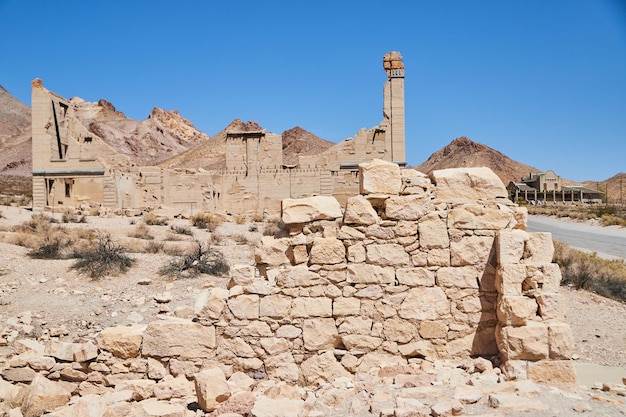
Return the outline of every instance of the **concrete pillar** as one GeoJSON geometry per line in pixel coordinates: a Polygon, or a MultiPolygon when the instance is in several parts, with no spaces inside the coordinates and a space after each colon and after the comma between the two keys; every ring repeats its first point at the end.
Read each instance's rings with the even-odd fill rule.
{"type": "Polygon", "coordinates": [[[386,146],[390,154],[391,161],[402,164],[406,163],[405,144],[405,120],[404,97],[404,65],[402,61],[402,57],[399,52],[392,51],[386,54],[383,58],[383,65],[388,77],[384,87],[384,103],[383,112],[385,119],[388,119],[388,125],[386,133],[386,146]]]}

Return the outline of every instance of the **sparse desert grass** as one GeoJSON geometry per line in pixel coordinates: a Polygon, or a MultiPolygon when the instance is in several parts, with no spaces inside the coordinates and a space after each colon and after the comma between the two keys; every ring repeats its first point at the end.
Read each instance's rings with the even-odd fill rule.
{"type": "Polygon", "coordinates": [[[168,218],[163,216],[159,216],[152,212],[148,212],[150,213],[146,213],[143,217],[143,221],[148,225],[157,225],[161,226],[163,225],[167,225],[169,220],[168,218]]]}
{"type": "Polygon", "coordinates": [[[275,236],[284,229],[285,225],[284,224],[280,218],[275,218],[270,221],[270,222],[266,224],[263,231],[263,235],[266,236],[275,236]]]}
{"type": "Polygon", "coordinates": [[[224,240],[224,236],[218,233],[214,232],[212,234],[211,232],[210,240],[211,244],[216,245],[218,246],[222,244],[224,240]]]}
{"type": "Polygon", "coordinates": [[[250,221],[256,223],[260,223],[265,221],[263,214],[259,213],[255,213],[250,217],[250,221]]]}
{"type": "Polygon", "coordinates": [[[220,216],[213,213],[198,213],[190,217],[190,221],[192,225],[196,227],[201,229],[205,229],[211,232],[215,231],[219,225],[223,224],[223,218],[220,216]]]}
{"type": "Polygon", "coordinates": [[[84,215],[80,215],[76,213],[73,211],[65,211],[67,212],[63,213],[61,221],[64,223],[86,223],[87,221],[86,216],[84,215]]]}
{"type": "Polygon", "coordinates": [[[77,259],[72,268],[88,276],[93,279],[98,279],[108,275],[117,275],[121,273],[125,273],[134,263],[134,259],[126,255],[124,248],[114,242],[109,234],[105,233],[99,233],[94,242],[79,249],[74,252],[73,257],[77,259]]]}
{"type": "Polygon", "coordinates": [[[154,238],[155,237],[150,234],[150,229],[146,223],[141,223],[137,225],[136,225],[134,229],[127,235],[130,237],[146,240],[153,240],[154,238]]]}
{"type": "Polygon", "coordinates": [[[248,244],[249,242],[248,238],[243,234],[241,233],[236,233],[238,234],[234,234],[231,236],[232,240],[236,242],[237,244],[244,245],[248,244]]]}
{"type": "Polygon", "coordinates": [[[234,216],[234,220],[236,224],[245,224],[247,220],[246,216],[244,215],[238,214],[234,216]]]}
{"type": "Polygon", "coordinates": [[[568,204],[547,204],[545,205],[527,205],[529,214],[563,217],[568,217],[572,219],[583,221],[597,219],[603,226],[616,225],[626,227],[626,211],[623,207],[612,205],[597,204],[597,205],[580,204],[576,205],[568,204]]]}
{"type": "Polygon", "coordinates": [[[199,241],[195,241],[196,246],[193,251],[187,253],[181,257],[177,257],[160,269],[159,273],[163,275],[183,278],[196,276],[199,274],[208,274],[216,276],[221,276],[225,274],[229,271],[229,267],[222,253],[206,244],[199,241]]]}
{"type": "Polygon", "coordinates": [[[171,225],[170,228],[174,233],[181,235],[193,236],[193,232],[189,226],[177,225],[171,225]]]}
{"type": "Polygon", "coordinates": [[[595,253],[588,253],[573,249],[564,243],[554,241],[555,248],[554,261],[560,266],[562,274],[562,285],[569,285],[577,289],[583,289],[594,292],[600,295],[626,302],[626,264],[621,260],[609,260],[601,258],[595,253]]]}

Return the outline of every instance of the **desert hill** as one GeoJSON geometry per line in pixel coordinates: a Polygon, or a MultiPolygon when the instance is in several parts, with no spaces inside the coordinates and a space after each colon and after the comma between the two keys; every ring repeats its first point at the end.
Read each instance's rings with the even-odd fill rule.
{"type": "Polygon", "coordinates": [[[505,185],[512,181],[519,182],[522,176],[526,175],[530,172],[542,172],[535,168],[513,160],[500,152],[483,144],[475,142],[465,137],[459,137],[443,148],[433,154],[424,162],[415,168],[425,173],[429,173],[434,170],[458,167],[476,167],[485,166],[490,168],[498,175],[505,185]]]}
{"type": "Polygon", "coordinates": [[[0,160],[0,175],[29,175],[32,169],[31,146],[31,112],[30,108],[15,98],[6,90],[0,85],[0,149],[2,149],[0,160]]]}
{"type": "Polygon", "coordinates": [[[297,126],[282,133],[283,153],[283,164],[297,164],[299,156],[312,155],[317,155],[322,153],[334,145],[336,144],[329,141],[318,137],[312,133],[307,131],[300,127],[297,126]]]}
{"type": "Polygon", "coordinates": [[[608,197],[608,202],[611,204],[623,204],[626,200],[626,173],[621,172],[604,181],[584,181],[583,184],[588,187],[599,190],[606,193],[608,197]]]}
{"type": "Polygon", "coordinates": [[[196,129],[192,122],[182,116],[176,110],[170,111],[164,110],[157,107],[153,108],[147,119],[140,121],[127,118],[124,113],[119,111],[110,103],[102,98],[96,103],[87,102],[79,98],[72,98],[71,102],[75,107],[77,116],[81,123],[90,131],[101,138],[111,146],[129,157],[138,165],[152,165],[157,164],[170,157],[181,153],[188,149],[198,142],[208,141],[209,137],[202,132],[196,129]]]}

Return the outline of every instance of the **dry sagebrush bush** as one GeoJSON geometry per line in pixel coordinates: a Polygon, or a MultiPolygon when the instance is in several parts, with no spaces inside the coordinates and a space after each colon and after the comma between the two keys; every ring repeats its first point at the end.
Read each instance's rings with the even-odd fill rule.
{"type": "Polygon", "coordinates": [[[616,259],[610,260],[601,258],[595,253],[589,253],[576,250],[563,243],[555,241],[554,244],[555,250],[554,257],[554,261],[560,266],[563,278],[562,285],[568,285],[578,289],[585,289],[606,297],[620,300],[626,302],[626,265],[623,260],[616,259]]]}
{"type": "Polygon", "coordinates": [[[168,218],[163,216],[159,216],[152,212],[148,212],[150,213],[146,213],[143,217],[143,221],[148,225],[159,225],[157,226],[167,225],[169,220],[168,218]]]}
{"type": "Polygon", "coordinates": [[[183,278],[196,276],[200,274],[208,274],[216,276],[222,276],[229,272],[229,266],[221,252],[211,247],[206,243],[195,241],[195,248],[181,257],[177,257],[173,259],[159,270],[160,275],[173,276],[183,278]]]}
{"type": "Polygon", "coordinates": [[[190,217],[190,221],[192,225],[196,227],[201,229],[205,229],[211,232],[215,231],[219,225],[223,223],[224,219],[220,216],[216,214],[212,213],[198,213],[190,217]]]}
{"type": "Polygon", "coordinates": [[[146,223],[140,223],[127,235],[130,237],[146,240],[153,240],[154,238],[155,237],[150,234],[150,229],[146,223]]]}
{"type": "Polygon", "coordinates": [[[124,248],[114,242],[109,234],[105,233],[99,233],[93,243],[80,248],[74,252],[73,257],[77,259],[72,268],[94,279],[98,279],[108,275],[116,275],[126,272],[133,264],[135,260],[126,255],[124,248]]]}

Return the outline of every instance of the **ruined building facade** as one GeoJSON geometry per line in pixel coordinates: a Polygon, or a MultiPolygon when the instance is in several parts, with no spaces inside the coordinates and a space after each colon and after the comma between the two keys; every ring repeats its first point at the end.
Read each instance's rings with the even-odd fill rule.
{"type": "Polygon", "coordinates": [[[362,129],[352,138],[346,139],[320,154],[313,156],[300,156],[297,164],[284,165],[282,151],[282,137],[262,130],[250,132],[234,131],[226,132],[226,168],[222,170],[207,170],[200,166],[181,169],[170,169],[154,166],[135,166],[130,159],[113,148],[83,126],[75,115],[77,110],[70,101],[46,89],[38,78],[32,84],[33,186],[33,208],[49,208],[74,207],[84,204],[98,204],[111,209],[167,207],[184,211],[222,211],[236,213],[278,212],[283,198],[297,198],[315,195],[332,195],[341,202],[358,193],[358,163],[379,159],[405,165],[404,66],[399,52],[390,52],[382,58],[387,77],[384,87],[383,119],[379,125],[368,130],[362,129]]]}

